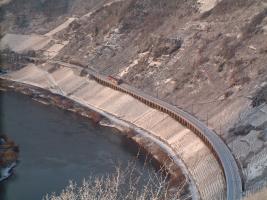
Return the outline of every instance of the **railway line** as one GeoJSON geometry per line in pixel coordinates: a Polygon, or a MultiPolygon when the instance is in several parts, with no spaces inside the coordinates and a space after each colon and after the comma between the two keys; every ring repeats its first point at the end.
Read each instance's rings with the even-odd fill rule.
{"type": "MultiPolygon", "coordinates": [[[[222,140],[214,131],[210,129],[202,122],[195,117],[181,109],[175,106],[169,104],[161,100],[148,95],[141,91],[123,82],[117,83],[110,78],[100,74],[93,70],[82,67],[77,65],[53,60],[46,60],[46,62],[52,64],[56,64],[56,66],[63,66],[77,71],[84,76],[87,76],[91,79],[93,79],[100,84],[129,95],[150,107],[158,110],[168,115],[172,118],[177,121],[184,126],[189,129],[202,140],[205,144],[212,152],[214,156],[217,160],[222,169],[225,180],[226,186],[226,196],[227,200],[238,200],[242,198],[242,181],[239,169],[237,163],[234,158],[231,152],[227,146],[222,140]]],[[[36,59],[32,61],[39,63],[39,61],[43,62],[43,60],[36,59]]]]}
{"type": "MultiPolygon", "coordinates": [[[[239,169],[237,163],[234,158],[231,152],[227,146],[222,140],[214,131],[210,129],[202,122],[190,114],[175,106],[169,104],[161,100],[148,95],[141,91],[125,83],[116,84],[107,77],[100,74],[90,69],[86,69],[87,74],[101,84],[119,91],[128,94],[142,102],[151,107],[159,110],[167,114],[192,131],[205,142],[205,143],[212,151],[218,161],[222,167],[226,183],[226,193],[227,200],[238,200],[242,198],[242,182],[239,169]]],[[[74,69],[80,69],[80,66],[78,66],[71,64],[58,61],[50,61],[51,63],[55,63],[60,65],[74,69]]]]}

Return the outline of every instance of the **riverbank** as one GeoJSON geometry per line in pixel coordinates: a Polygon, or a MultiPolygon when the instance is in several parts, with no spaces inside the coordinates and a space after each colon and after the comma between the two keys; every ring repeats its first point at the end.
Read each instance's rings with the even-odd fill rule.
{"type": "Polygon", "coordinates": [[[5,167],[4,166],[1,170],[0,168],[0,182],[1,182],[7,179],[12,175],[12,171],[13,169],[17,164],[17,162],[15,162],[11,163],[9,166],[5,167]]]}
{"type": "MultiPolygon", "coordinates": [[[[106,113],[89,108],[75,101],[60,95],[52,93],[46,90],[33,86],[21,83],[5,80],[1,80],[2,87],[6,90],[10,90],[24,94],[30,96],[32,99],[45,105],[50,105],[59,107],[59,108],[73,112],[90,119],[95,123],[103,126],[107,126],[118,129],[125,137],[125,139],[128,144],[130,149],[135,149],[139,155],[147,155],[152,160],[152,164],[158,169],[164,167],[170,176],[171,189],[174,190],[178,188],[181,190],[180,185],[182,183],[186,183],[184,188],[182,188],[181,194],[184,195],[189,196],[192,190],[192,184],[190,180],[186,174],[185,167],[184,165],[182,170],[181,167],[182,163],[176,164],[179,162],[174,153],[170,154],[171,150],[167,148],[167,145],[150,137],[146,132],[136,128],[129,124],[125,122],[121,121],[106,113]]],[[[148,159],[144,157],[140,159],[148,159]]]]}
{"type": "MultiPolygon", "coordinates": [[[[43,90],[57,96],[52,101],[58,101],[62,108],[66,102],[62,103],[60,97],[66,98],[84,107],[82,110],[82,115],[87,108],[111,120],[114,124],[138,131],[138,134],[132,138],[138,140],[140,136],[142,141],[144,136],[147,140],[155,143],[172,157],[176,165],[184,171],[190,183],[191,192],[193,195],[202,199],[225,199],[227,193],[224,173],[220,163],[217,159],[212,150],[200,137],[185,124],[185,121],[180,121],[173,117],[172,112],[167,113],[165,107],[158,109],[157,104],[154,107],[150,102],[145,99],[140,99],[138,95],[126,92],[129,85],[124,83],[120,86],[126,87],[122,91],[114,85],[105,81],[105,77],[100,76],[90,71],[91,76],[83,73],[83,68],[79,66],[63,63],[59,61],[49,62],[41,64],[30,64],[19,70],[11,72],[1,76],[3,79],[28,86],[30,88],[37,88],[37,91],[43,90]]],[[[43,97],[35,95],[33,98],[41,99],[43,102],[43,97]]],[[[47,93],[45,96],[51,95],[47,93]]],[[[155,145],[149,145],[154,147],[155,145]]]]}
{"type": "Polygon", "coordinates": [[[6,179],[10,176],[12,175],[12,171],[13,169],[17,164],[19,148],[18,147],[15,143],[6,136],[4,135],[0,135],[0,182],[6,179]]]}

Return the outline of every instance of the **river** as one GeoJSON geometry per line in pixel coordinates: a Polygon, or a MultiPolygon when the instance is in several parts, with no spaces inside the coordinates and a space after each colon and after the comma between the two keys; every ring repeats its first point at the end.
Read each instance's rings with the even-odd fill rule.
{"type": "MultiPolygon", "coordinates": [[[[87,119],[70,112],[59,109],[55,107],[43,105],[34,101],[29,97],[24,95],[12,92],[0,92],[1,106],[1,132],[6,134],[20,146],[20,160],[11,177],[0,184],[0,200],[36,200],[41,199],[45,194],[53,192],[59,193],[68,183],[69,180],[73,180],[80,184],[84,178],[91,176],[100,176],[114,171],[114,167],[119,164],[124,167],[136,157],[133,151],[128,149],[122,136],[115,130],[105,127],[95,125],[87,119]]],[[[143,169],[143,164],[137,161],[137,168],[143,169]]],[[[153,170],[149,166],[145,171],[153,170]]]]}

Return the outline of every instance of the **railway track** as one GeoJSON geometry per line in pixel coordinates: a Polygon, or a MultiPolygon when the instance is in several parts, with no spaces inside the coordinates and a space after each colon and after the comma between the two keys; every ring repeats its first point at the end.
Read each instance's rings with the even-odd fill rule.
{"type": "MultiPolygon", "coordinates": [[[[118,85],[109,80],[108,77],[102,75],[94,71],[89,69],[85,69],[88,75],[99,83],[106,86],[127,94],[128,94],[142,102],[151,107],[159,110],[167,114],[192,131],[205,142],[205,143],[212,151],[221,166],[222,167],[226,183],[226,193],[227,200],[238,200],[242,198],[242,182],[239,169],[237,163],[234,158],[231,152],[227,146],[222,140],[214,131],[210,129],[202,122],[195,117],[181,109],[148,95],[141,91],[124,83],[118,85]]],[[[74,69],[81,70],[81,67],[76,65],[71,64],[58,61],[48,61],[51,63],[57,64],[74,69]]]]}

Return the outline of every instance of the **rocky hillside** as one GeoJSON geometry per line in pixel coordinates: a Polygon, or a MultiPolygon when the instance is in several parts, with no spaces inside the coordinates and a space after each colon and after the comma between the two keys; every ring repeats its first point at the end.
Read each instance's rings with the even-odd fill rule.
{"type": "Polygon", "coordinates": [[[93,68],[103,74],[120,76],[124,81],[150,94],[182,108],[193,114],[204,121],[224,139],[233,152],[241,167],[246,190],[253,191],[257,188],[267,184],[267,64],[267,0],[167,0],[163,1],[147,0],[52,0],[14,0],[1,6],[0,16],[2,32],[30,34],[31,33],[44,34],[56,27],[70,17],[74,19],[67,27],[53,35],[54,39],[66,44],[59,52],[54,59],[75,62],[85,67],[93,68]]]}

